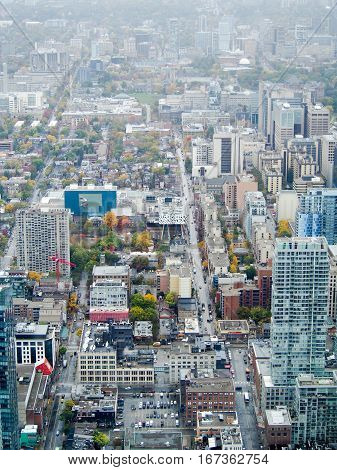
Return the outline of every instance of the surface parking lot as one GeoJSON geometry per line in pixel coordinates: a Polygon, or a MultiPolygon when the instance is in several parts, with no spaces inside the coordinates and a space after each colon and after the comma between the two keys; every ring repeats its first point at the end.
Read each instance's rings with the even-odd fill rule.
{"type": "Polygon", "coordinates": [[[123,394],[124,402],[124,410],[122,414],[121,409],[117,414],[116,424],[123,422],[117,426],[127,429],[133,428],[152,429],[174,428],[176,429],[182,425],[182,421],[180,411],[180,405],[178,402],[178,394],[171,392],[156,392],[154,393],[136,393],[123,394]]]}

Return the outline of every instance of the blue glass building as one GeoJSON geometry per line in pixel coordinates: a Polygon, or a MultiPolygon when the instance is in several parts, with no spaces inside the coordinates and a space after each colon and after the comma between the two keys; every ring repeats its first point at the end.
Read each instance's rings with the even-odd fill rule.
{"type": "Polygon", "coordinates": [[[325,236],[329,245],[337,244],[337,189],[326,189],[310,189],[307,194],[303,194],[300,199],[298,209],[296,215],[296,224],[295,228],[297,237],[310,237],[325,236]]]}
{"type": "Polygon", "coordinates": [[[1,425],[2,445],[2,449],[19,449],[18,411],[16,377],[15,351],[14,346],[15,341],[14,336],[14,321],[12,315],[12,311],[10,307],[13,290],[11,285],[1,285],[0,288],[0,403],[1,425]]]}
{"type": "Polygon", "coordinates": [[[117,188],[111,185],[111,186],[92,187],[88,186],[78,187],[67,187],[64,191],[64,201],[66,209],[70,209],[71,213],[75,216],[100,217],[104,216],[109,211],[116,209],[117,205],[117,188]]]}

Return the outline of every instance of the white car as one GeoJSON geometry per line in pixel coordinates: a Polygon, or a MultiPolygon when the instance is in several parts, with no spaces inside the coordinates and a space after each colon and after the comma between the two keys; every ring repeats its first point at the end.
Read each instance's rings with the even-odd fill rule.
{"type": "Polygon", "coordinates": [[[171,416],[172,419],[173,417],[174,419],[175,415],[172,411],[171,416]]]}

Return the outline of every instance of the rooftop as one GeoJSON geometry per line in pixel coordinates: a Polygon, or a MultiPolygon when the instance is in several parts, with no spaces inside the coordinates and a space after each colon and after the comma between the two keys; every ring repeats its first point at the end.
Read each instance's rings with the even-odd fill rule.
{"type": "Polygon", "coordinates": [[[126,275],[128,274],[130,269],[128,265],[118,265],[114,266],[94,266],[93,269],[93,276],[111,276],[122,275],[126,275]]]}
{"type": "Polygon", "coordinates": [[[194,379],[190,384],[186,386],[186,393],[190,392],[203,391],[209,389],[213,392],[234,392],[234,386],[232,378],[201,378],[199,379],[194,379]]]}
{"type": "Polygon", "coordinates": [[[278,407],[277,409],[267,410],[266,411],[266,418],[268,425],[272,426],[273,425],[282,425],[291,426],[291,422],[289,413],[287,408],[285,407],[278,407]]]}

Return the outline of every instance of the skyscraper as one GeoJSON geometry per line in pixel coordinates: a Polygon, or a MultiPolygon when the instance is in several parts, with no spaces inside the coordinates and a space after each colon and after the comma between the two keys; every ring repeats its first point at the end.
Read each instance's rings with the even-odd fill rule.
{"type": "Polygon", "coordinates": [[[306,116],[306,123],[307,137],[326,135],[329,133],[330,116],[330,112],[328,108],[324,107],[321,105],[315,104],[317,105],[309,105],[307,109],[306,116]]]}
{"type": "Polygon", "coordinates": [[[337,137],[334,133],[330,135],[323,135],[321,138],[321,156],[320,169],[322,174],[326,180],[327,187],[332,187],[334,178],[334,170],[337,151],[337,137]]]}
{"type": "Polygon", "coordinates": [[[328,246],[324,237],[318,238],[276,238],[273,266],[272,309],[271,342],[272,346],[271,363],[271,374],[274,385],[279,386],[294,387],[297,377],[301,374],[311,374],[321,378],[324,374],[325,361],[326,323],[328,308],[328,294],[329,272],[328,246]]]}
{"type": "Polygon", "coordinates": [[[10,285],[1,285],[0,288],[0,416],[0,439],[2,437],[0,444],[0,448],[7,449],[18,449],[19,443],[18,416],[17,391],[16,386],[16,372],[14,342],[14,334],[12,312],[10,306],[13,293],[10,285]]]}
{"type": "Polygon", "coordinates": [[[329,245],[337,244],[337,189],[322,189],[310,189],[307,194],[301,195],[296,215],[296,223],[295,227],[296,235],[300,237],[325,236],[329,245]]]}
{"type": "MultiPolygon", "coordinates": [[[[37,207],[17,211],[16,220],[17,224],[16,243],[17,262],[18,266],[27,270],[41,273],[56,272],[56,263],[50,258],[56,256],[69,261],[70,257],[69,227],[70,217],[70,212],[66,209],[53,209],[47,210],[37,207]]],[[[65,276],[70,276],[70,266],[66,264],[60,264],[60,273],[65,276]]]]}

